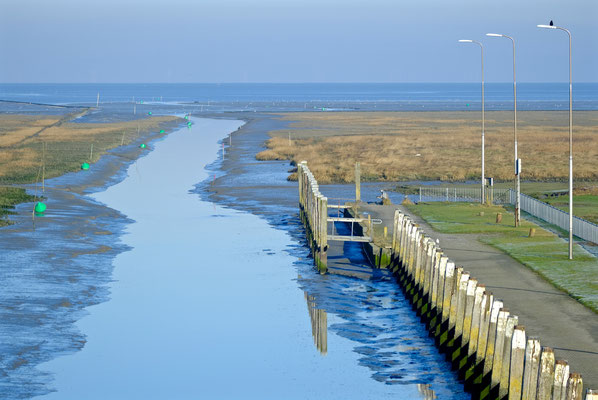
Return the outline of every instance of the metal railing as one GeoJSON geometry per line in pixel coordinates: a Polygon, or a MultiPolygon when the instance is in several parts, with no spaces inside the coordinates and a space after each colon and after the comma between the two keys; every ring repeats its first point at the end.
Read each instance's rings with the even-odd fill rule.
{"type": "MultiPolygon", "coordinates": [[[[455,187],[451,188],[435,187],[419,187],[419,193],[415,195],[418,197],[420,202],[436,201],[457,202],[480,202],[481,196],[481,190],[479,187],[463,188],[455,187]]],[[[485,191],[489,201],[495,204],[511,204],[510,189],[497,189],[489,188],[485,191]]]]}
{"type": "MultiPolygon", "coordinates": [[[[537,218],[554,225],[566,231],[569,229],[569,213],[525,194],[521,194],[521,210],[537,218]]],[[[442,201],[453,202],[480,202],[481,188],[453,188],[431,187],[419,187],[419,201],[424,202],[442,201]]],[[[573,234],[581,239],[598,244],[598,225],[583,219],[574,216],[573,221],[573,234]]],[[[491,188],[486,191],[490,201],[494,204],[514,204],[516,195],[514,190],[510,189],[493,189],[491,188]]]]}

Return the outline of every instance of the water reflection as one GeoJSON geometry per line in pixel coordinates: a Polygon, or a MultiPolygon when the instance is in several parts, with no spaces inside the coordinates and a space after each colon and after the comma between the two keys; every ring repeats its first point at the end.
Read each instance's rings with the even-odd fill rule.
{"type": "Polygon", "coordinates": [[[311,323],[313,340],[315,345],[319,352],[323,355],[327,355],[327,314],[325,310],[316,307],[315,297],[310,295],[306,292],[303,293],[306,300],[311,323]]]}
{"type": "Polygon", "coordinates": [[[424,396],[421,397],[425,400],[432,400],[437,399],[437,397],[432,389],[430,384],[417,384],[418,392],[424,396]]]}

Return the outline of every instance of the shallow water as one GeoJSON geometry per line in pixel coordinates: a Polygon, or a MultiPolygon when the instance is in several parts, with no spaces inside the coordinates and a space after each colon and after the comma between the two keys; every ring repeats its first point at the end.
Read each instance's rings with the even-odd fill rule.
{"type": "Polygon", "coordinates": [[[429,383],[442,398],[466,398],[395,285],[391,280],[367,281],[315,273],[303,241],[295,235],[300,229],[295,215],[289,215],[278,230],[261,217],[200,200],[196,194],[189,192],[193,185],[209,176],[203,166],[213,159],[220,146],[217,140],[242,124],[238,121],[196,119],[192,129],[177,131],[156,144],[154,151],[131,166],[126,179],[93,197],[136,221],[127,226],[121,242],[132,250],[115,256],[110,301],[88,308],[89,314],[75,325],[87,338],[82,351],[44,363],[40,368],[56,378],[51,386],[55,391],[44,399],[213,398],[424,398],[429,383]]]}

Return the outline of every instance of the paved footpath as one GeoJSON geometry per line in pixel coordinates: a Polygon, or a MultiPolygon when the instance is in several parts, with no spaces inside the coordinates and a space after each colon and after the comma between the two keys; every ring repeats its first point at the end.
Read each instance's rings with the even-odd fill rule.
{"type": "Polygon", "coordinates": [[[512,315],[519,315],[519,324],[526,326],[526,335],[538,337],[543,346],[553,347],[557,359],[563,359],[568,361],[572,372],[582,373],[585,388],[598,389],[598,315],[561,291],[557,289],[533,271],[499,250],[478,241],[476,235],[458,234],[445,234],[436,232],[424,221],[401,206],[385,206],[361,203],[360,210],[370,212],[373,218],[380,218],[388,228],[388,232],[392,232],[394,211],[398,209],[409,216],[415,222],[433,239],[438,239],[444,253],[459,266],[468,271],[489,289],[497,298],[502,299],[512,315]]]}

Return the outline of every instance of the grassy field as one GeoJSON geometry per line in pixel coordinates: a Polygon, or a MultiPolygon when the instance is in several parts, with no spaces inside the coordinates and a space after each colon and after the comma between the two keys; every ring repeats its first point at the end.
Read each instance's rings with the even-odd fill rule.
{"type": "Polygon", "coordinates": [[[21,188],[7,187],[0,187],[0,227],[3,226],[9,225],[12,223],[8,220],[8,216],[14,213],[13,210],[15,205],[25,202],[30,202],[34,201],[34,195],[28,195],[25,190],[21,188]]]}
{"type": "MultiPolygon", "coordinates": [[[[149,132],[156,132],[176,122],[179,118],[170,116],[146,118],[134,121],[114,123],[77,123],[67,122],[86,111],[76,111],[75,113],[55,116],[0,115],[0,184],[17,184],[30,183],[58,176],[80,169],[83,162],[94,163],[107,151],[123,144],[128,144],[149,132]]],[[[0,227],[9,224],[8,217],[17,203],[34,201],[33,196],[28,196],[23,188],[0,187],[0,227]]]]}
{"type": "Polygon", "coordinates": [[[66,122],[72,115],[63,117],[57,116],[44,116],[0,115],[0,183],[30,183],[40,179],[42,171],[46,179],[78,170],[83,162],[93,163],[99,159],[105,152],[122,144],[128,144],[138,138],[140,134],[150,131],[156,131],[170,122],[176,121],[177,117],[152,117],[134,121],[114,123],[76,123],[66,122]]]}
{"type": "MultiPolygon", "coordinates": [[[[573,208],[574,206],[573,214],[594,223],[598,224],[598,195],[594,194],[582,194],[576,195],[574,190],[573,203],[573,208]]],[[[569,198],[568,194],[563,196],[541,199],[544,201],[558,208],[568,212],[569,208],[568,207],[569,198]]]]}
{"type": "Polygon", "coordinates": [[[458,234],[462,233],[479,235],[479,240],[501,250],[539,274],[558,288],[566,292],[598,313],[598,261],[578,246],[574,246],[574,261],[568,260],[568,245],[555,235],[524,219],[518,229],[511,225],[513,219],[511,215],[505,215],[508,211],[499,206],[485,206],[477,204],[457,203],[422,203],[408,206],[409,210],[420,216],[439,232],[458,234]],[[536,227],[535,238],[527,237],[530,227],[536,227]],[[496,216],[499,212],[504,214],[502,223],[496,224],[496,216]],[[480,211],[484,211],[484,216],[480,216],[480,211]]]}
{"type": "MultiPolygon", "coordinates": [[[[306,159],[318,182],[353,182],[353,167],[355,162],[360,161],[363,180],[395,181],[426,180],[461,181],[480,178],[480,112],[465,111],[461,112],[318,112],[281,114],[280,118],[290,122],[289,129],[270,132],[272,137],[267,143],[268,149],[256,155],[259,160],[290,160],[296,163],[306,159]]],[[[519,150],[523,164],[522,180],[565,180],[568,175],[568,113],[559,111],[523,111],[518,114],[519,150]]],[[[513,140],[512,113],[505,111],[486,112],[486,176],[492,176],[498,180],[511,180],[513,176],[513,140]]],[[[575,180],[598,180],[598,112],[592,111],[574,112],[575,180]]],[[[289,179],[297,179],[292,174],[289,179]]]]}

